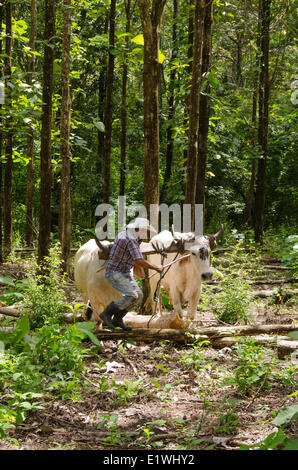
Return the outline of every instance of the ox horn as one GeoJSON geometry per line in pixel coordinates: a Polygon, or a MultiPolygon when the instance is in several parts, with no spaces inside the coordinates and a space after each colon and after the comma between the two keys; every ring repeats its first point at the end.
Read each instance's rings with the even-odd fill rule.
{"type": "Polygon", "coordinates": [[[171,232],[173,237],[175,240],[179,240],[180,239],[176,233],[174,229],[174,225],[172,224],[171,228],[171,232]]]}
{"type": "Polygon", "coordinates": [[[222,234],[224,229],[224,225],[222,223],[220,230],[215,234],[214,235],[215,239],[219,238],[222,234]]]}
{"type": "Polygon", "coordinates": [[[174,225],[172,223],[171,229],[172,237],[173,235],[175,245],[180,253],[183,253],[184,251],[184,242],[181,237],[179,237],[177,233],[176,233],[174,229],[174,225]]]}
{"type": "Polygon", "coordinates": [[[100,242],[100,241],[96,235],[96,233],[94,237],[96,242],[96,243],[99,248],[103,253],[104,259],[107,259],[109,255],[110,247],[106,246],[100,242]]]}

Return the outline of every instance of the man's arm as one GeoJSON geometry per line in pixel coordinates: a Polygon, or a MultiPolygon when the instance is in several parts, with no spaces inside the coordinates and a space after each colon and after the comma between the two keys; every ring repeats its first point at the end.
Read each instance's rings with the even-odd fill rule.
{"type": "Polygon", "coordinates": [[[142,267],[145,269],[152,269],[160,273],[162,273],[164,268],[163,267],[162,265],[156,265],[151,263],[144,259],[138,259],[135,261],[135,265],[142,267]]]}

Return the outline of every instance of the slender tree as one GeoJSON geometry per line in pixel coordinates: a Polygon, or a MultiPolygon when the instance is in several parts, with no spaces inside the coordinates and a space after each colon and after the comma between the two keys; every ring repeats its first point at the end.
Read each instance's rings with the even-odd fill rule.
{"type": "MultiPolygon", "coordinates": [[[[210,86],[208,82],[203,94],[201,94],[199,108],[198,154],[197,167],[196,201],[199,204],[205,204],[205,189],[206,173],[207,151],[208,129],[209,128],[210,86]]],[[[202,76],[206,75],[210,70],[211,60],[212,38],[213,8],[213,0],[210,0],[206,6],[204,22],[204,32],[202,58],[202,76]]]]}
{"type": "Polygon", "coordinates": [[[269,95],[270,91],[269,70],[269,61],[270,21],[270,12],[271,0],[260,0],[260,13],[261,35],[260,43],[261,49],[261,68],[259,84],[259,110],[258,133],[258,143],[262,153],[261,158],[258,159],[256,188],[255,205],[255,225],[254,229],[255,233],[255,240],[261,242],[263,237],[264,223],[265,196],[266,176],[266,165],[268,153],[268,135],[269,113],[269,95]]]}
{"type": "MultiPolygon", "coordinates": [[[[138,0],[144,38],[144,55],[143,78],[144,100],[144,203],[149,215],[150,208],[150,204],[159,204],[159,136],[159,76],[159,55],[160,31],[162,16],[166,0],[152,0],[152,3],[145,0],[138,0]]],[[[153,215],[156,224],[157,222],[157,213],[153,215]]]]}
{"type": "Polygon", "coordinates": [[[105,119],[104,155],[104,167],[103,174],[104,172],[103,193],[103,202],[108,203],[110,195],[110,168],[111,154],[112,132],[112,121],[113,115],[112,111],[113,101],[113,91],[114,73],[115,61],[113,51],[115,44],[115,26],[116,4],[116,0],[111,0],[109,24],[109,57],[108,61],[107,84],[106,106],[105,119]]]}
{"type": "Polygon", "coordinates": [[[61,87],[62,91],[61,110],[60,139],[61,139],[60,150],[60,155],[62,163],[61,184],[60,203],[59,226],[59,232],[62,252],[63,268],[66,273],[71,274],[71,255],[70,251],[71,237],[71,207],[70,184],[70,146],[69,142],[70,136],[70,122],[71,100],[69,81],[70,67],[70,52],[71,30],[71,0],[63,0],[63,35],[62,58],[62,66],[61,87]]]}
{"type": "MultiPolygon", "coordinates": [[[[105,110],[106,87],[107,75],[107,62],[105,54],[101,61],[101,65],[98,80],[98,118],[100,122],[104,122],[105,110]]],[[[103,176],[102,175],[104,156],[104,150],[105,134],[102,130],[98,129],[97,134],[97,151],[98,155],[96,167],[96,170],[99,176],[103,176]]],[[[110,15],[106,14],[104,22],[104,26],[103,33],[106,34],[108,33],[109,23],[109,16],[110,15]]],[[[99,190],[99,200],[103,196],[99,190]]]]}
{"type": "MultiPolygon", "coordinates": [[[[188,141],[188,126],[190,111],[190,92],[191,86],[192,66],[193,58],[194,36],[194,18],[195,4],[195,0],[189,0],[188,26],[188,30],[187,59],[188,63],[187,72],[188,72],[185,98],[184,111],[184,119],[185,133],[188,141]]],[[[187,169],[187,146],[184,150],[184,170],[186,175],[187,169]]],[[[186,191],[186,181],[184,178],[182,186],[183,195],[186,191]]]]}
{"type": "MultiPolygon", "coordinates": [[[[256,131],[257,121],[258,91],[259,72],[258,71],[260,66],[259,59],[260,37],[260,32],[258,27],[257,45],[256,60],[256,65],[253,77],[253,84],[252,107],[251,130],[251,143],[253,151],[255,150],[257,143],[257,135],[256,131]]],[[[245,219],[248,226],[251,227],[252,225],[252,215],[253,199],[255,186],[257,163],[257,159],[253,157],[251,165],[251,175],[247,194],[245,208],[245,219]]]]}
{"type": "Polygon", "coordinates": [[[195,24],[194,29],[195,33],[194,46],[194,52],[192,72],[192,77],[190,97],[189,124],[187,163],[186,185],[185,196],[185,203],[191,205],[193,209],[195,205],[197,170],[198,135],[200,96],[202,77],[202,57],[205,4],[205,0],[196,0],[195,11],[195,24]]]}
{"type": "Polygon", "coordinates": [[[6,257],[11,252],[12,246],[12,164],[13,142],[13,135],[11,107],[10,105],[11,101],[11,89],[10,85],[11,81],[11,66],[12,44],[12,1],[7,0],[5,5],[6,9],[6,28],[5,51],[5,72],[6,108],[7,110],[5,126],[5,160],[6,158],[4,177],[4,253],[6,257]]]}
{"type": "Polygon", "coordinates": [[[125,30],[126,34],[125,38],[126,44],[126,49],[124,55],[123,61],[122,78],[122,88],[121,111],[121,156],[120,176],[119,195],[125,195],[125,186],[126,164],[127,137],[127,102],[126,104],[127,90],[128,64],[127,62],[128,56],[129,34],[130,30],[131,16],[133,10],[131,6],[131,0],[126,0],[124,1],[126,16],[126,25],[125,30]]]}
{"type": "Polygon", "coordinates": [[[40,223],[39,228],[38,251],[38,256],[40,263],[47,254],[48,256],[50,244],[51,218],[51,192],[52,176],[51,153],[51,136],[52,114],[53,75],[54,54],[55,40],[55,0],[45,0],[45,20],[44,39],[45,43],[44,47],[43,70],[42,118],[40,159],[41,169],[40,194],[40,212],[39,217],[40,223]]]}
{"type": "MultiPolygon", "coordinates": [[[[2,161],[2,148],[3,143],[2,120],[2,113],[1,115],[2,108],[2,104],[4,101],[4,94],[0,96],[0,264],[3,260],[2,253],[2,166],[3,168],[2,161]]],[[[2,33],[3,11],[3,5],[1,2],[0,9],[0,54],[2,57],[2,33]]],[[[1,61],[0,66],[0,79],[2,83],[1,84],[1,91],[3,94],[3,84],[2,80],[3,74],[3,65],[1,61]]]]}
{"type": "MultiPolygon", "coordinates": [[[[27,246],[33,246],[33,215],[34,211],[33,206],[34,180],[34,156],[33,152],[34,146],[34,138],[33,127],[30,123],[28,127],[27,144],[27,156],[29,160],[27,167],[27,180],[26,203],[26,233],[25,237],[27,246]]],[[[33,53],[35,48],[35,44],[37,25],[37,15],[36,0],[31,0],[30,30],[30,34],[29,47],[32,52],[29,56],[28,65],[28,72],[27,83],[31,86],[33,82],[33,76],[35,69],[35,56],[33,53]]]]}
{"type": "MultiPolygon", "coordinates": [[[[175,79],[176,71],[173,66],[170,72],[170,88],[168,100],[168,105],[169,109],[168,116],[168,125],[166,137],[167,141],[166,154],[166,166],[164,176],[163,184],[160,197],[161,201],[166,200],[167,187],[171,176],[173,155],[174,143],[173,134],[172,130],[175,113],[175,102],[174,83],[175,79]]],[[[177,56],[178,45],[177,44],[177,24],[176,26],[178,11],[178,0],[173,0],[173,15],[172,38],[172,54],[171,61],[175,60],[177,56]]]]}

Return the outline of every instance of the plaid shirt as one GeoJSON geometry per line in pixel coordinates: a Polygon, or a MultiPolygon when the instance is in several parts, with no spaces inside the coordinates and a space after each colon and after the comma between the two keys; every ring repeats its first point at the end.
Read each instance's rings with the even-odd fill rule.
{"type": "Polygon", "coordinates": [[[116,237],[112,246],[108,260],[106,265],[106,269],[105,274],[107,275],[114,271],[117,271],[130,277],[130,270],[134,265],[135,261],[139,259],[143,259],[143,256],[140,250],[139,245],[137,241],[134,236],[129,234],[125,231],[121,231],[116,237]]]}

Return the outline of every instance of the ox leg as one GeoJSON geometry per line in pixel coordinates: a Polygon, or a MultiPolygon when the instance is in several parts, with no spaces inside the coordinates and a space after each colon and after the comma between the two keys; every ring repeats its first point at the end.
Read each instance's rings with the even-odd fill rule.
{"type": "Polygon", "coordinates": [[[99,314],[102,313],[105,307],[102,303],[99,303],[96,299],[96,295],[93,296],[91,293],[89,296],[89,301],[92,309],[92,313],[91,320],[94,321],[98,322],[102,322],[103,321],[99,318],[99,314]]]}
{"type": "Polygon", "coordinates": [[[202,286],[200,286],[200,287],[192,296],[189,301],[189,305],[187,311],[187,318],[191,320],[194,320],[196,316],[198,302],[199,302],[200,297],[202,289],[202,286]]]}
{"type": "Polygon", "coordinates": [[[183,312],[181,302],[181,297],[180,292],[176,291],[171,295],[172,303],[174,308],[174,312],[178,314],[181,319],[183,316],[183,312]]]}

